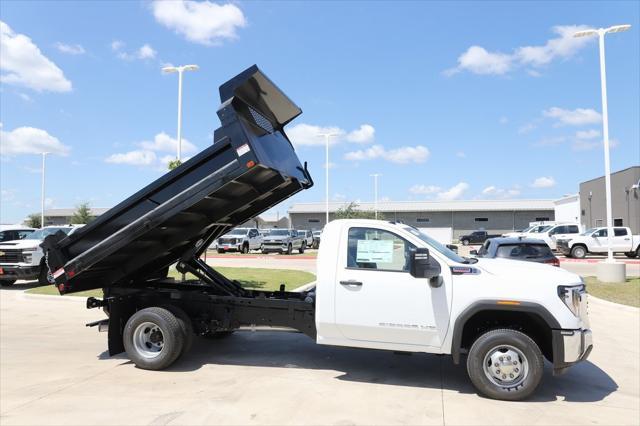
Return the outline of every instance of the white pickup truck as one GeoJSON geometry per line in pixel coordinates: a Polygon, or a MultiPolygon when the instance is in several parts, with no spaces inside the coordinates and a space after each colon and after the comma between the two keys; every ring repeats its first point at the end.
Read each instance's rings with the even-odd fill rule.
{"type": "Polygon", "coordinates": [[[228,251],[237,251],[246,254],[251,250],[261,250],[263,243],[263,237],[259,232],[257,228],[235,228],[232,231],[217,239],[216,244],[217,253],[224,253],[228,251]]]}
{"type": "Polygon", "coordinates": [[[0,244],[0,285],[5,286],[14,284],[16,280],[33,280],[37,279],[40,285],[48,285],[52,280],[48,279],[43,251],[40,245],[45,237],[60,231],[68,234],[78,228],[78,226],[49,226],[27,234],[22,239],[10,241],[2,241],[0,244]]]}
{"type": "MultiPolygon", "coordinates": [[[[603,254],[608,253],[608,233],[606,227],[590,228],[581,234],[567,238],[558,238],[556,242],[557,249],[567,256],[577,258],[584,258],[588,253],[603,254]]],[[[640,257],[640,235],[632,235],[630,228],[626,227],[614,227],[611,239],[612,251],[615,253],[624,253],[628,258],[640,257]]]]}

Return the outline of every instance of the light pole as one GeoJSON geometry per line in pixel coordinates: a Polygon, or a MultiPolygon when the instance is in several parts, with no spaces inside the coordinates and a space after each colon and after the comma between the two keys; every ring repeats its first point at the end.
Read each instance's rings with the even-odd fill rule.
{"type": "Polygon", "coordinates": [[[374,178],[374,210],[375,218],[377,221],[378,217],[378,177],[383,176],[380,174],[375,173],[377,174],[371,174],[370,176],[374,178]]]}
{"type": "Polygon", "coordinates": [[[319,133],[318,136],[324,136],[325,140],[325,154],[326,160],[325,169],[326,167],[325,176],[325,206],[326,214],[325,225],[329,223],[329,149],[330,137],[339,135],[336,133],[327,132],[325,133],[319,133]]]}
{"type": "Polygon", "coordinates": [[[47,152],[42,152],[41,155],[42,155],[41,186],[41,228],[45,226],[44,220],[45,202],[45,168],[46,158],[47,152]]]}
{"type": "Polygon", "coordinates": [[[606,84],[605,49],[604,40],[605,34],[625,31],[631,28],[631,25],[617,25],[608,28],[590,29],[574,33],[574,37],[582,37],[598,35],[599,39],[599,51],[600,63],[601,85],[602,111],[603,126],[604,148],[605,174],[606,210],[607,218],[607,237],[608,255],[607,262],[614,263],[612,248],[612,231],[613,233],[612,215],[610,173],[610,166],[608,120],[608,110],[606,84]]]}
{"type": "Polygon", "coordinates": [[[162,71],[166,73],[171,73],[178,72],[178,114],[177,137],[177,160],[181,161],[181,139],[182,105],[182,83],[183,75],[184,71],[195,71],[199,69],[199,65],[185,65],[183,66],[171,66],[163,67],[162,71]]]}

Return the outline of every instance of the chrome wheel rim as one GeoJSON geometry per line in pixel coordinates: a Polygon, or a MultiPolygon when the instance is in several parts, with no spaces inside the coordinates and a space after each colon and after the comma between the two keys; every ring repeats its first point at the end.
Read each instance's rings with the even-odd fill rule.
{"type": "Polygon", "coordinates": [[[584,249],[583,249],[579,247],[574,250],[574,253],[576,257],[584,257],[585,254],[584,249]]]}
{"type": "Polygon", "coordinates": [[[522,384],[529,374],[529,364],[527,359],[521,350],[510,345],[499,345],[488,351],[484,358],[483,369],[486,376],[493,384],[502,389],[507,390],[516,388],[522,384]]]}
{"type": "Polygon", "coordinates": [[[161,328],[156,324],[149,322],[144,322],[135,328],[133,335],[133,343],[136,350],[141,356],[147,359],[153,359],[160,355],[164,346],[164,337],[161,328]]]}

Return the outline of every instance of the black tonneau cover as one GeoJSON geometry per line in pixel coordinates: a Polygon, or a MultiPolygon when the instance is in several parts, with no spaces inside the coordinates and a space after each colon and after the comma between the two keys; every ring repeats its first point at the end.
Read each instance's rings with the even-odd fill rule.
{"type": "Polygon", "coordinates": [[[297,157],[283,127],[301,113],[300,109],[254,65],[219,87],[222,104],[217,112],[222,124],[214,133],[214,144],[128,198],[70,236],[58,234],[48,237],[42,245],[48,255],[49,267],[62,294],[155,278],[171,264],[200,255],[214,239],[300,191],[313,185],[312,179],[297,157]]]}

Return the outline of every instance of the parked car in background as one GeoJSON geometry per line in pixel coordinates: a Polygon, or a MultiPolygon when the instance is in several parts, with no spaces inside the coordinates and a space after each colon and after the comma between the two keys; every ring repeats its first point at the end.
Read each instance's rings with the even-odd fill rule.
{"type": "Polygon", "coordinates": [[[37,279],[40,285],[46,285],[53,281],[49,273],[43,251],[40,245],[46,236],[57,233],[59,231],[70,234],[81,227],[79,226],[69,226],[48,226],[26,234],[22,239],[10,241],[2,241],[0,244],[0,285],[5,286],[12,285],[18,280],[32,280],[37,279]]]}
{"type": "Polygon", "coordinates": [[[262,249],[262,253],[265,254],[275,252],[282,254],[292,254],[293,250],[297,250],[301,253],[303,253],[305,249],[304,238],[300,236],[296,230],[288,229],[273,229],[264,240],[262,249]]]}
{"type": "MultiPolygon", "coordinates": [[[[576,236],[569,238],[558,239],[556,243],[558,250],[568,257],[583,258],[589,253],[604,254],[608,253],[608,231],[607,227],[600,227],[596,228],[592,228],[576,236]]],[[[626,227],[614,227],[611,240],[612,250],[615,253],[624,253],[628,258],[640,257],[640,235],[632,235],[630,228],[626,227]]]]}
{"type": "Polygon", "coordinates": [[[312,231],[308,230],[297,230],[298,234],[299,235],[303,238],[305,246],[310,248],[313,246],[313,242],[314,240],[312,231]]]}
{"type": "Polygon", "coordinates": [[[249,253],[250,250],[260,250],[263,243],[263,238],[256,228],[236,228],[216,240],[216,247],[218,253],[223,253],[229,251],[237,251],[243,253],[249,253]]]}
{"type": "Polygon", "coordinates": [[[263,238],[267,236],[269,234],[270,230],[271,229],[258,229],[258,231],[263,238]]]}
{"type": "Polygon", "coordinates": [[[459,240],[463,245],[476,244],[480,244],[484,243],[487,239],[491,238],[500,237],[500,235],[494,234],[488,234],[488,232],[483,230],[479,230],[477,231],[473,231],[471,234],[459,236],[459,240]]]}
{"type": "Polygon", "coordinates": [[[312,247],[315,249],[318,249],[320,245],[320,243],[322,231],[314,231],[313,234],[313,243],[312,247]]]}
{"type": "Polygon", "coordinates": [[[575,223],[567,223],[561,224],[553,225],[536,233],[525,234],[525,237],[528,237],[540,239],[546,242],[552,250],[556,250],[556,243],[558,239],[571,239],[571,237],[579,235],[581,231],[580,229],[580,225],[575,223]]]}
{"type": "Polygon", "coordinates": [[[515,238],[507,238],[501,237],[487,240],[477,251],[472,250],[471,254],[481,258],[500,258],[517,260],[549,264],[555,266],[560,266],[559,259],[555,256],[550,248],[545,241],[538,239],[529,239],[521,237],[515,238]]]}
{"type": "Polygon", "coordinates": [[[528,234],[536,234],[544,231],[545,230],[549,229],[551,225],[545,224],[539,224],[537,225],[533,225],[523,230],[515,231],[503,234],[502,233],[502,237],[518,237],[525,236],[528,234]]]}
{"type": "Polygon", "coordinates": [[[0,225],[0,242],[19,240],[23,239],[37,230],[34,228],[28,227],[21,225],[0,225]]]}

